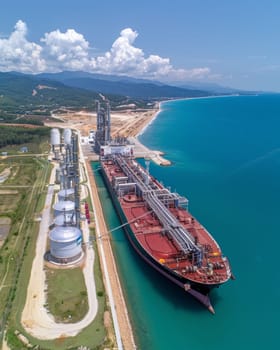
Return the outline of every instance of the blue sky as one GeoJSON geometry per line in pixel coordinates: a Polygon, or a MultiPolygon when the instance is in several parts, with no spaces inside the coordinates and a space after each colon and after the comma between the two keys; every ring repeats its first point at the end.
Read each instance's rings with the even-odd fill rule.
{"type": "Polygon", "coordinates": [[[2,0],[0,16],[0,71],[17,70],[30,73],[46,71],[75,70],[115,74],[123,74],[166,81],[204,81],[245,89],[280,91],[280,54],[278,37],[280,32],[280,1],[272,0],[237,0],[233,1],[223,0],[163,0],[159,1],[147,0],[136,1],[120,0],[78,0],[35,1],[31,0],[2,0]]]}

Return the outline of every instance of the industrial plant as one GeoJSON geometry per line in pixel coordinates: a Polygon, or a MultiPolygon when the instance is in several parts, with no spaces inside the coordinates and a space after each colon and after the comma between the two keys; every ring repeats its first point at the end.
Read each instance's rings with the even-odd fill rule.
{"type": "Polygon", "coordinates": [[[59,166],[56,170],[56,177],[55,182],[61,188],[57,194],[55,202],[53,206],[53,223],[50,227],[49,238],[50,248],[46,255],[49,262],[60,265],[69,265],[79,261],[83,258],[82,239],[82,233],[80,225],[80,209],[79,174],[78,143],[78,134],[72,133],[71,129],[64,129],[62,139],[59,129],[55,128],[51,130],[51,146],[54,160],[59,162],[59,166]]]}
{"type": "Polygon", "coordinates": [[[99,155],[104,156],[107,154],[116,154],[120,153],[124,154],[133,154],[134,145],[130,144],[127,138],[123,137],[117,136],[113,138],[111,136],[111,125],[110,106],[108,101],[106,101],[106,106],[102,108],[98,100],[96,104],[97,116],[97,123],[96,121],[97,126],[94,138],[94,150],[96,154],[101,154],[99,155]]]}
{"type": "Polygon", "coordinates": [[[97,126],[95,136],[94,149],[97,154],[99,154],[101,145],[105,145],[110,141],[111,137],[111,126],[110,109],[109,102],[106,102],[106,109],[100,106],[100,102],[98,101],[96,102],[97,118],[97,126]]]}

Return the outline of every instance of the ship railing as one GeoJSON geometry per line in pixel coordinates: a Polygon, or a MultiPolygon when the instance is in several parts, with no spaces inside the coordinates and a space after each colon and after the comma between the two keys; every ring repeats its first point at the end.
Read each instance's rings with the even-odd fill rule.
{"type": "Polygon", "coordinates": [[[122,197],[124,195],[132,192],[136,193],[136,183],[119,183],[121,184],[117,184],[116,189],[116,193],[117,191],[118,196],[122,197]]]}
{"type": "Polygon", "coordinates": [[[183,227],[173,215],[164,204],[159,197],[164,194],[164,195],[168,194],[171,198],[175,199],[179,198],[175,195],[171,194],[171,192],[165,189],[164,190],[160,189],[153,189],[150,185],[145,183],[145,174],[140,173],[138,166],[132,161],[129,165],[127,160],[120,156],[116,155],[115,159],[117,163],[121,168],[126,176],[131,177],[135,181],[147,203],[156,215],[162,224],[165,231],[169,232],[169,233],[174,239],[182,251],[186,254],[192,252],[197,255],[201,257],[201,251],[199,247],[194,243],[194,239],[192,235],[183,227]]]}
{"type": "Polygon", "coordinates": [[[145,171],[140,168],[138,164],[134,161],[129,161],[119,156],[115,156],[116,161],[126,175],[132,178],[133,181],[137,182],[140,189],[142,193],[144,193],[148,191],[159,190],[157,191],[167,192],[167,189],[160,189],[152,182],[148,181],[148,184],[146,181],[146,177],[149,176],[145,171]]]}
{"type": "Polygon", "coordinates": [[[120,182],[123,181],[127,181],[128,179],[128,177],[126,176],[115,176],[116,181],[120,182]]]}
{"type": "Polygon", "coordinates": [[[222,259],[224,263],[226,269],[226,273],[228,277],[232,276],[232,274],[229,261],[228,258],[223,256],[222,259]]]}
{"type": "Polygon", "coordinates": [[[162,224],[165,231],[169,232],[169,234],[173,237],[180,248],[184,253],[195,252],[200,252],[200,248],[194,243],[194,239],[190,233],[184,228],[167,208],[163,204],[158,198],[154,196],[150,193],[146,193],[145,199],[162,224]]]}
{"type": "Polygon", "coordinates": [[[143,192],[147,186],[146,185],[144,182],[144,179],[141,177],[142,176],[137,174],[137,169],[133,169],[132,167],[128,165],[126,160],[121,157],[116,155],[115,158],[116,161],[126,175],[126,176],[130,177],[128,176],[132,177],[133,181],[137,183],[140,188],[141,191],[143,192]]]}
{"type": "Polygon", "coordinates": [[[124,184],[128,182],[128,177],[114,177],[113,179],[114,183],[113,181],[114,186],[116,186],[120,184],[124,184]]]}
{"type": "Polygon", "coordinates": [[[151,189],[143,191],[145,194],[149,192],[150,192],[155,196],[167,207],[168,207],[173,204],[176,200],[178,203],[178,205],[183,206],[185,205],[186,206],[188,205],[188,201],[187,198],[181,196],[177,193],[173,192],[171,192],[167,189],[151,189]]]}

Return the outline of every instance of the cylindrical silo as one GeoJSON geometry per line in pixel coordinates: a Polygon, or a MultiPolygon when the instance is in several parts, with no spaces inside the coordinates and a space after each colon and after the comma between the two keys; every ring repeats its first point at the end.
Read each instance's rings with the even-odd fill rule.
{"type": "Polygon", "coordinates": [[[53,229],[49,232],[50,246],[50,257],[53,262],[60,263],[64,263],[64,264],[76,261],[81,257],[83,253],[82,248],[82,235],[81,231],[77,227],[67,226],[58,226],[53,229]]]}
{"type": "Polygon", "coordinates": [[[61,144],[60,133],[59,129],[55,128],[53,128],[53,130],[52,128],[50,132],[51,140],[51,145],[54,146],[59,146],[61,144]]]}
{"type": "Polygon", "coordinates": [[[71,139],[72,133],[71,129],[67,128],[63,131],[64,144],[69,144],[70,146],[71,142],[71,139]]]}
{"type": "Polygon", "coordinates": [[[55,217],[62,214],[70,214],[70,215],[74,213],[75,211],[75,203],[72,201],[60,201],[56,203],[55,203],[53,207],[54,211],[54,215],[55,217]]]}
{"type": "Polygon", "coordinates": [[[74,214],[61,214],[54,218],[54,224],[57,226],[75,226],[76,224],[76,215],[74,214]]]}
{"type": "Polygon", "coordinates": [[[67,189],[63,189],[58,192],[58,200],[61,201],[68,201],[66,200],[74,201],[75,197],[75,192],[74,188],[65,188],[67,189]]]}

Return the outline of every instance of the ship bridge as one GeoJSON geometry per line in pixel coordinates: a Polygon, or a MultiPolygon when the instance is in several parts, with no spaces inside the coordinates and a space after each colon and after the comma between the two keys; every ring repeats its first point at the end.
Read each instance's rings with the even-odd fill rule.
{"type": "Polygon", "coordinates": [[[202,260],[202,252],[200,247],[198,247],[191,233],[184,227],[181,224],[170,211],[168,208],[171,203],[187,203],[187,199],[169,191],[168,189],[161,187],[153,181],[148,172],[143,169],[138,163],[129,157],[126,157],[116,154],[112,156],[114,162],[121,168],[127,179],[127,185],[131,186],[133,183],[138,192],[152,210],[162,224],[164,232],[172,237],[181,250],[185,254],[192,254],[195,263],[201,266],[202,260]]]}

